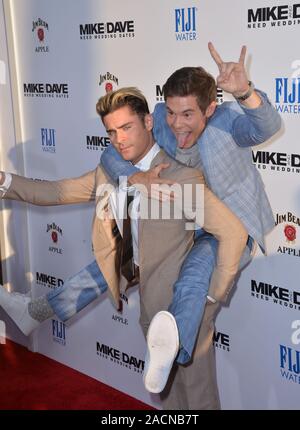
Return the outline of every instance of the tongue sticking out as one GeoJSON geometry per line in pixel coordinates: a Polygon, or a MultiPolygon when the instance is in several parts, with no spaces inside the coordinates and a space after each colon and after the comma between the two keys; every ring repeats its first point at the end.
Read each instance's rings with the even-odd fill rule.
{"type": "Polygon", "coordinates": [[[179,148],[184,148],[188,141],[189,135],[188,131],[187,133],[177,133],[176,136],[179,148]]]}

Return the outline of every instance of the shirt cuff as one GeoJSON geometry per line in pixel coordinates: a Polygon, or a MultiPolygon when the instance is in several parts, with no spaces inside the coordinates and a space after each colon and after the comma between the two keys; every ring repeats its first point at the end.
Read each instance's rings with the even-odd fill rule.
{"type": "Polygon", "coordinates": [[[5,197],[4,196],[10,187],[12,180],[12,175],[10,173],[6,173],[2,172],[5,176],[5,178],[4,182],[0,187],[0,188],[1,197],[5,197]]]}

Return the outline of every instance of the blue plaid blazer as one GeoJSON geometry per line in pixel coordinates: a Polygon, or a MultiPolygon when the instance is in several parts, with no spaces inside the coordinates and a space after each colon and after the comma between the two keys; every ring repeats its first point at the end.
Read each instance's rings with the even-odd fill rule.
{"type": "MultiPolygon", "coordinates": [[[[280,116],[268,99],[265,93],[259,91],[263,103],[257,109],[248,109],[235,102],[225,102],[217,108],[197,142],[200,154],[202,170],[208,186],[238,217],[243,223],[249,234],[260,246],[265,253],[265,242],[264,237],[275,225],[272,210],[260,175],[252,161],[252,155],[251,146],[261,144],[271,137],[280,129],[281,123],[280,116]]],[[[174,135],[166,123],[166,110],[165,103],[160,103],[155,106],[154,114],[154,137],[157,142],[171,157],[175,158],[177,142],[174,135]]],[[[130,162],[124,161],[114,148],[111,146],[102,153],[101,163],[108,174],[117,182],[119,176],[129,176],[138,171],[130,162]]]]}

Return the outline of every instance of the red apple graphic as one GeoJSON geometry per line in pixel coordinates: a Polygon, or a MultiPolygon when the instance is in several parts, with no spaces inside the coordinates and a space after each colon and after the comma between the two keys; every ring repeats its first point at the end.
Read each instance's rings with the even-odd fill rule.
{"type": "Polygon", "coordinates": [[[44,37],[44,32],[43,28],[38,28],[37,33],[38,37],[41,43],[42,41],[43,43],[44,37]]]}
{"type": "Polygon", "coordinates": [[[52,230],[51,236],[54,243],[57,243],[58,239],[58,237],[57,232],[53,231],[52,230]]]}

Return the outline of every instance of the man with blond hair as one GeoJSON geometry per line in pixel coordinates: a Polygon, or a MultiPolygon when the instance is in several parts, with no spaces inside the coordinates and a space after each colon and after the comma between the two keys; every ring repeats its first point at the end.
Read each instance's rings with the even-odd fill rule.
{"type": "MultiPolygon", "coordinates": [[[[162,163],[165,167],[161,174],[163,181],[177,186],[181,192],[168,202],[173,218],[153,217],[149,212],[148,197],[139,191],[113,181],[100,166],[78,178],[53,181],[36,181],[15,175],[3,174],[2,183],[3,198],[23,201],[38,205],[50,205],[82,203],[95,201],[95,213],[92,230],[92,237],[95,261],[65,282],[64,286],[56,289],[43,296],[33,300],[23,295],[9,294],[2,286],[0,290],[0,304],[23,332],[27,335],[43,321],[55,313],[61,320],[65,321],[101,294],[108,291],[115,306],[120,310],[120,292],[139,282],[140,300],[140,322],[146,336],[151,319],[160,311],[167,310],[172,300],[173,285],[177,278],[183,261],[193,245],[194,230],[187,227],[187,223],[196,222],[219,241],[218,261],[211,280],[215,290],[230,288],[239,265],[239,260],[246,243],[247,233],[241,222],[204,184],[203,176],[199,170],[189,168],[170,158],[155,142],[152,134],[153,122],[146,100],[139,90],[132,88],[124,88],[107,94],[98,101],[97,110],[113,145],[121,156],[142,170],[146,170],[162,163]],[[131,217],[127,219],[126,201],[132,192],[131,217]],[[81,300],[82,290],[86,290],[85,301],[81,300]],[[130,226],[133,235],[127,234],[130,226]],[[197,192],[200,186],[203,193],[197,192]],[[147,211],[140,211],[143,206],[147,211]]],[[[195,374],[200,370],[196,359],[189,366],[181,368],[183,382],[168,388],[173,398],[172,405],[162,402],[165,408],[186,409],[181,399],[188,396],[189,386],[184,380],[185,373],[191,374],[193,368],[195,374]]],[[[194,399],[194,404],[188,405],[189,409],[201,407],[201,399],[194,399]]],[[[207,291],[198,290],[198,294],[206,296],[207,291]]],[[[179,350],[174,349],[174,359],[179,350]]]]}

